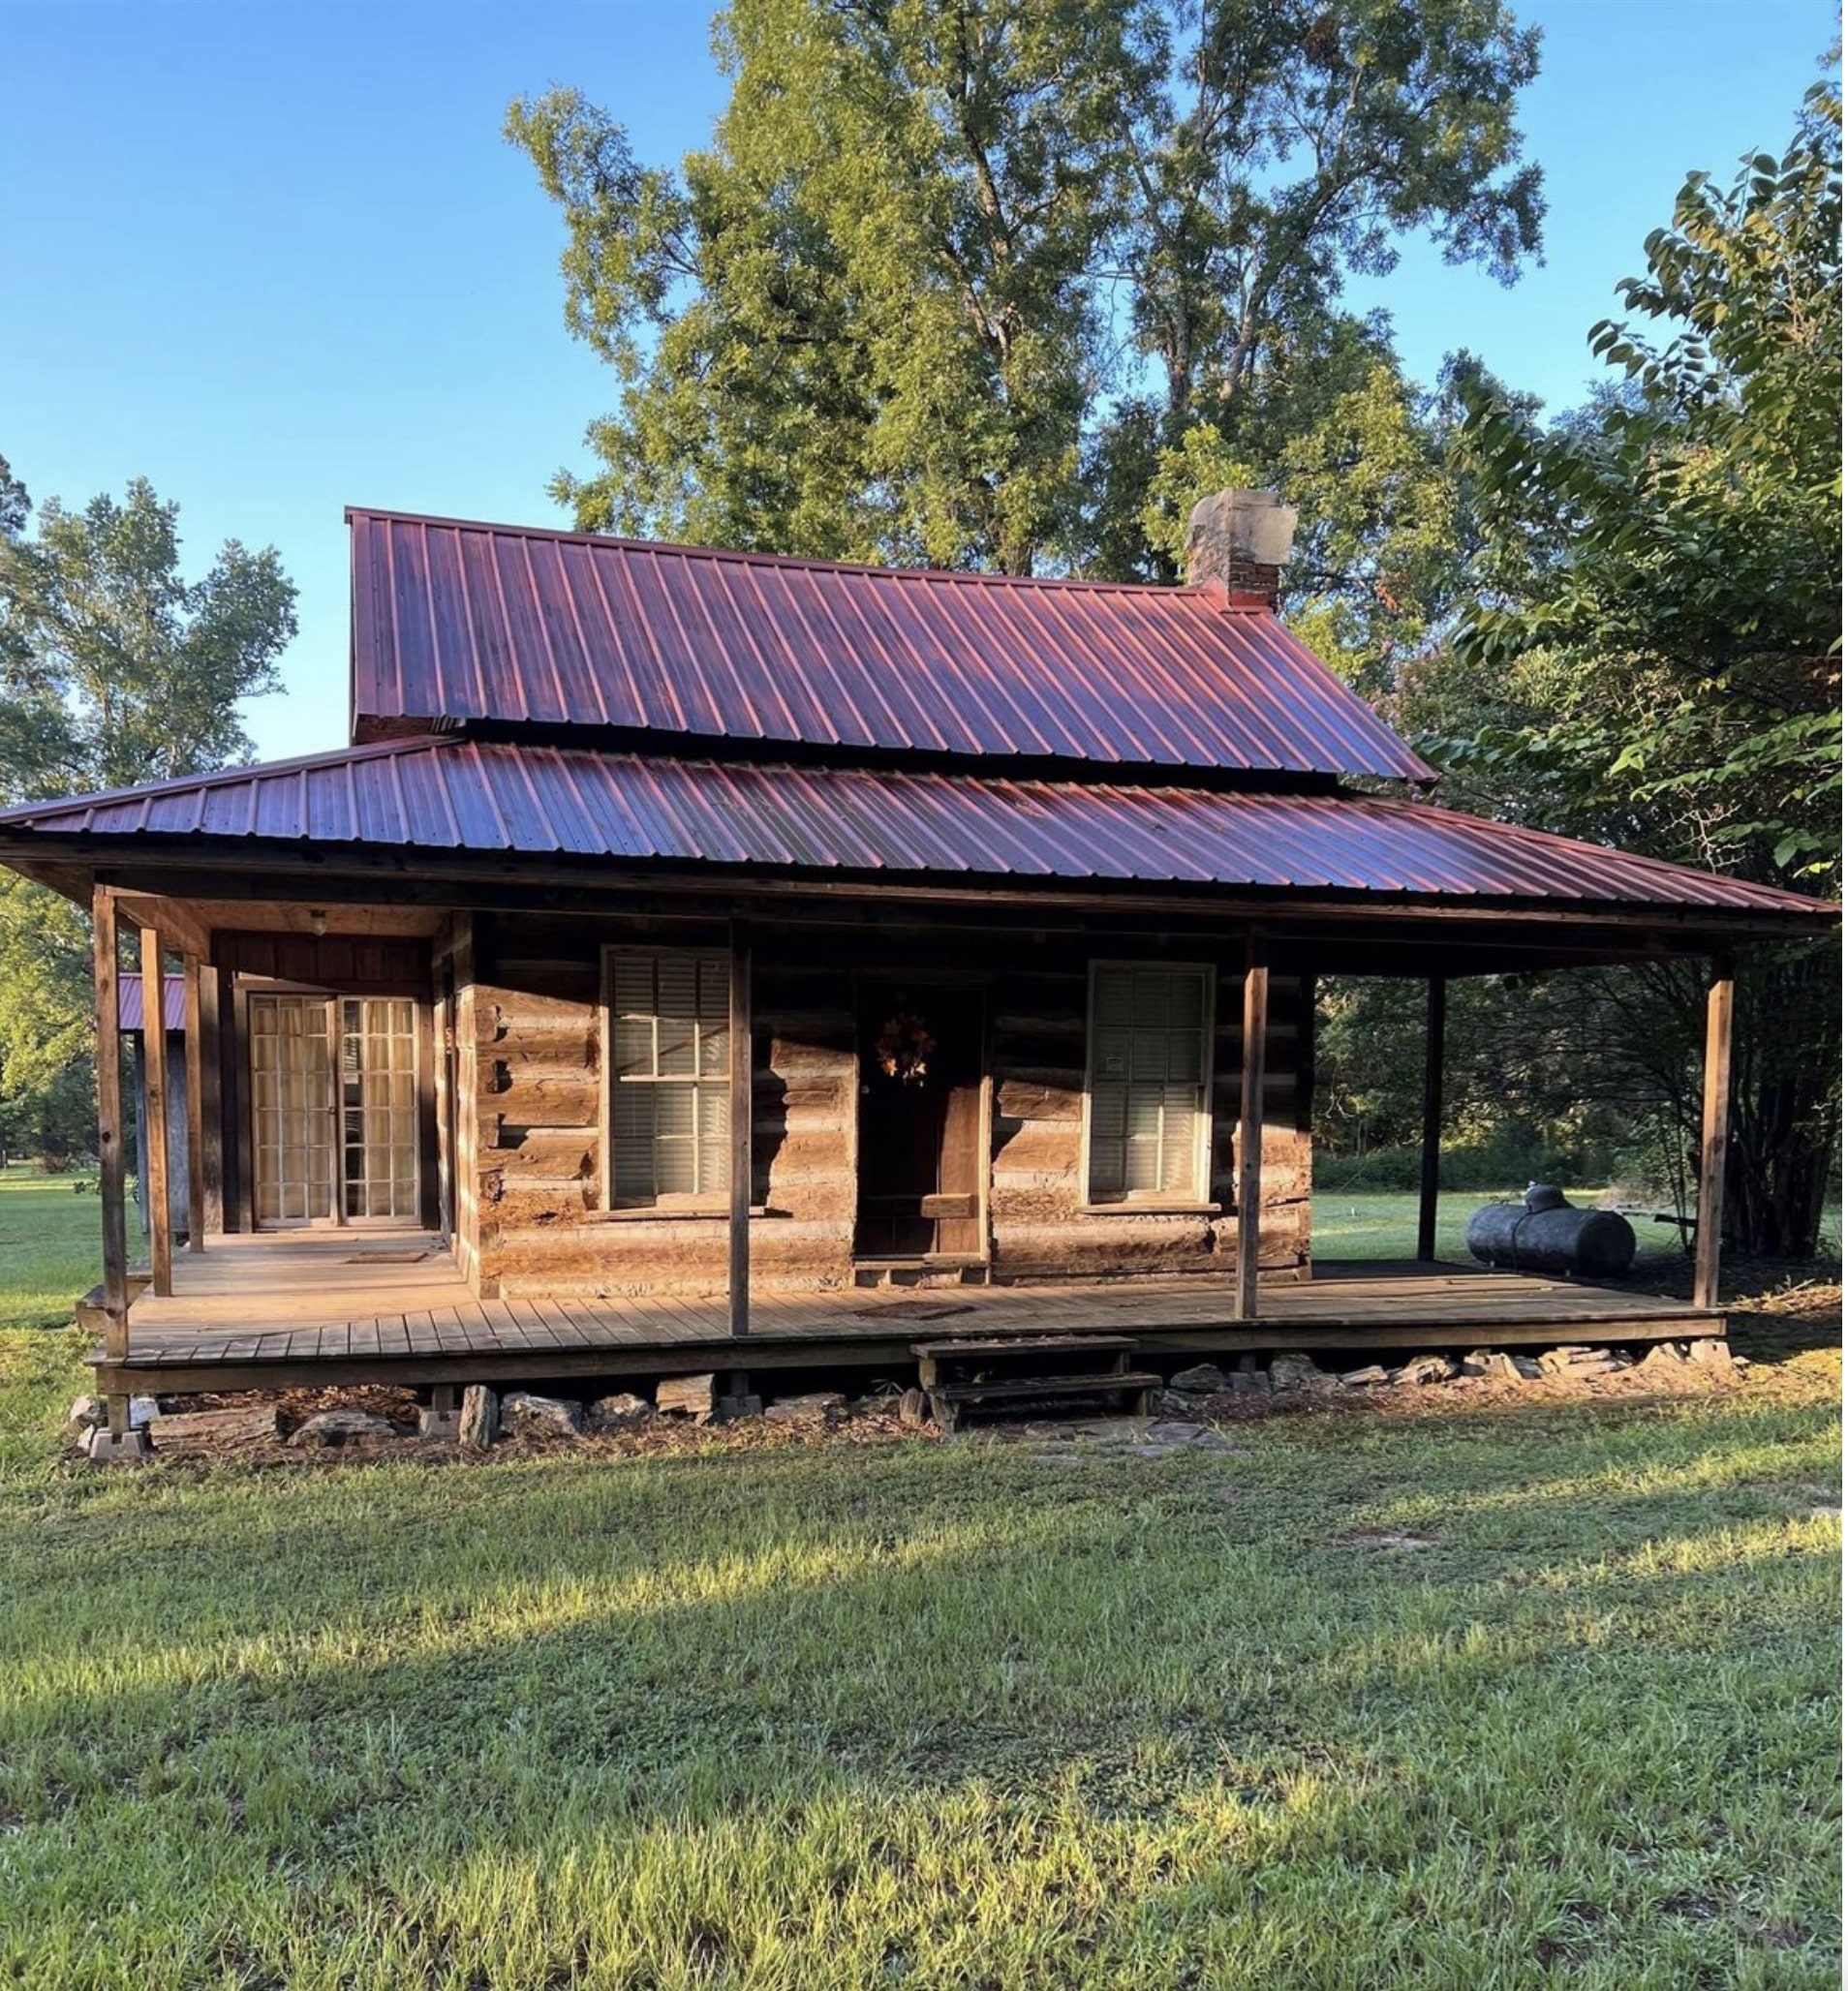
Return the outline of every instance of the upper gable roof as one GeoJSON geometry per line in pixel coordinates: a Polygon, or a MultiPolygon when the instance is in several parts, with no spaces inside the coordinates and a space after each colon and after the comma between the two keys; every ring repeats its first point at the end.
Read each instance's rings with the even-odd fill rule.
{"type": "Polygon", "coordinates": [[[841,565],[351,508],[353,571],[353,739],[359,744],[427,730],[440,721],[595,728],[618,733],[801,746],[871,754],[1096,763],[1110,767],[1432,781],[1432,772],[1258,599],[1193,588],[1093,584],[841,565]]]}

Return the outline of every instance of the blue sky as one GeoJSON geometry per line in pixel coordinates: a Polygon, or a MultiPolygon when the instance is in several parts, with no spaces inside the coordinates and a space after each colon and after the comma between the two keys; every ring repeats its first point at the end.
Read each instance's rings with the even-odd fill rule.
{"type": "MultiPolygon", "coordinates": [[[[583,465],[583,425],[612,399],[605,372],[562,327],[561,227],[524,162],[498,135],[510,97],[571,82],[628,123],[638,157],[668,162],[705,139],[722,101],[702,5],[295,0],[0,0],[0,448],[34,495],[77,503],[142,474],[179,505],[192,571],[228,536],[277,547],[300,590],[300,633],[284,663],[289,694],[253,704],[250,727],[265,756],[337,747],[346,738],[347,503],[527,522],[559,518],[543,488],[559,464],[583,465]]],[[[1593,374],[1584,341],[1691,168],[1724,173],[1745,149],[1779,149],[1836,25],[1833,7],[1798,0],[1517,0],[1516,14],[1545,30],[1542,77],[1526,97],[1523,127],[1548,179],[1547,260],[1510,291],[1413,248],[1395,276],[1356,299],[1389,309],[1412,371],[1428,379],[1445,351],[1468,346],[1512,383],[1569,406],[1593,374]]]]}

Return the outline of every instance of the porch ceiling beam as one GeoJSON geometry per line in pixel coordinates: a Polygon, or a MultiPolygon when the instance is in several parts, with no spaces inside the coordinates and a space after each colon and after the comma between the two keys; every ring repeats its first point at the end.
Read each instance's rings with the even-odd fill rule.
{"type": "MultiPolygon", "coordinates": [[[[685,910],[689,898],[707,904],[715,920],[775,904],[779,921],[862,924],[886,907],[989,912],[1018,926],[1023,906],[1041,912],[1034,925],[1088,912],[1113,918],[1194,919],[1222,928],[1229,917],[1265,920],[1278,950],[1327,948],[1337,955],[1362,946],[1401,944],[1408,932],[1440,927],[1428,945],[1491,947],[1517,956],[1527,932],[1536,957],[1566,947],[1594,960],[1679,953],[1703,953],[1756,937],[1791,938],[1807,925],[1723,913],[1655,908],[1642,914],[1621,908],[1460,905],[1363,895],[1350,898],[1205,895],[1195,886],[1165,894],[1136,888],[945,886],[845,881],[800,876],[739,879],[693,871],[624,873],[603,865],[595,874],[545,865],[399,865],[342,854],[343,871],[286,846],[239,852],[235,870],[179,869],[200,854],[180,844],[138,853],[132,869],[117,851],[97,877],[133,892],[155,866],[169,891],[178,898],[276,900],[282,878],[293,878],[321,902],[511,909],[524,908],[645,913],[659,896],[685,910]]],[[[1832,916],[1819,905],[1818,932],[1832,916]]],[[[0,861],[13,861],[0,838],[0,861]]]]}
{"type": "Polygon", "coordinates": [[[171,947],[203,960],[210,957],[210,933],[204,924],[180,901],[167,896],[124,891],[119,896],[122,920],[142,929],[155,928],[171,947]]]}

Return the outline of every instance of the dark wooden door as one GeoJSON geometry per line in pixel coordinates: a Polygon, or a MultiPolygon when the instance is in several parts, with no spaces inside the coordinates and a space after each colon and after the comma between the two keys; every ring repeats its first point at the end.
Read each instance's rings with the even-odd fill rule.
{"type": "Polygon", "coordinates": [[[981,1117],[983,1010],[980,991],[952,986],[897,981],[863,985],[859,1014],[860,1076],[856,1252],[865,1257],[916,1257],[937,1253],[977,1256],[983,1254],[981,1117]]]}

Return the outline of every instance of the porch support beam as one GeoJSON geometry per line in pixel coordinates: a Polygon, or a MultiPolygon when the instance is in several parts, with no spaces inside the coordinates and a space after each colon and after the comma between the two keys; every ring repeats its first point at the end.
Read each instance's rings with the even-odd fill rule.
{"type": "MultiPolygon", "coordinates": [[[[105,1354],[112,1362],[126,1361],[130,1352],[125,1164],[119,1011],[117,903],[110,889],[99,886],[93,891],[93,975],[96,1007],[99,1180],[104,1271],[105,1354]]],[[[129,1430],[129,1400],[127,1394],[111,1393],[107,1400],[111,1436],[126,1442],[129,1430]]]]}
{"type": "Polygon", "coordinates": [[[188,952],[183,961],[185,1005],[184,1027],[187,1181],[188,1199],[187,1241],[190,1252],[203,1251],[206,1217],[204,1168],[204,1063],[201,1037],[201,965],[198,955],[188,952]]]}
{"type": "Polygon", "coordinates": [[[180,951],[207,957],[210,950],[210,934],[190,906],[175,898],[125,888],[118,890],[119,920],[139,928],[154,927],[161,933],[167,944],[180,951]]]}
{"type": "Polygon", "coordinates": [[[1244,994],[1237,1193],[1237,1270],[1233,1318],[1242,1321],[1256,1320],[1261,1219],[1265,1057],[1269,1002],[1269,965],[1262,937],[1254,934],[1249,941],[1244,994]]]}
{"type": "Polygon", "coordinates": [[[1718,1308],[1726,1162],[1729,1134],[1733,1020],[1735,984],[1733,964],[1727,957],[1713,959],[1707,1002],[1702,1127],[1695,1246],[1694,1304],[1698,1307],[1718,1308]]]}
{"type": "Polygon", "coordinates": [[[728,1096],[730,1144],[727,1291],[729,1332],[740,1339],[750,1332],[750,1219],[752,1181],[754,1099],[752,1049],[752,954],[749,929],[736,921],[731,928],[728,996],[728,1096]]]}
{"type": "Polygon", "coordinates": [[[1428,1263],[1436,1260],[1436,1229],[1439,1181],[1439,1149],[1442,1122],[1446,981],[1437,975],[1428,981],[1421,1162],[1416,1258],[1428,1263]]]}
{"type": "Polygon", "coordinates": [[[139,1158],[146,1193],[152,1292],[157,1297],[170,1297],[172,1290],[167,1048],[161,934],[153,927],[143,927],[140,935],[143,1069],[145,1077],[146,1153],[139,1158]]]}
{"type": "Polygon", "coordinates": [[[200,1163],[200,1179],[205,1229],[220,1236],[229,1229],[226,1196],[227,1178],[225,1154],[227,1138],[221,1025],[221,976],[208,956],[196,957],[202,1094],[200,1163]]]}

